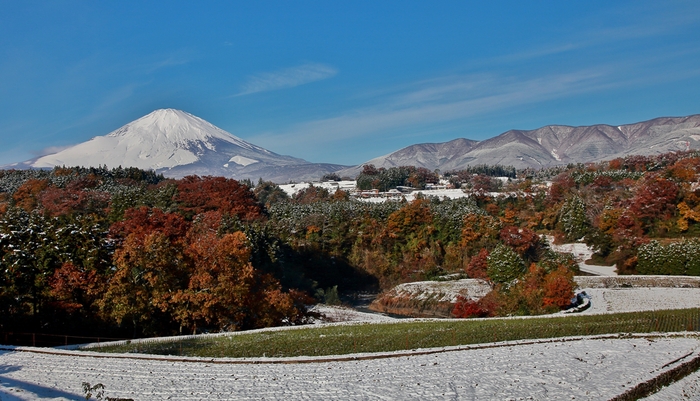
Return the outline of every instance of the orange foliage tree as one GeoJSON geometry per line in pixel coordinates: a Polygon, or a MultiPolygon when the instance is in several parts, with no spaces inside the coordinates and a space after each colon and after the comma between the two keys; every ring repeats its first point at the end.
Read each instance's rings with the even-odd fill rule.
{"type": "Polygon", "coordinates": [[[33,210],[38,206],[39,202],[38,203],[39,194],[48,187],[48,181],[44,179],[29,179],[17,189],[13,195],[13,199],[16,206],[21,208],[28,212],[33,210]]]}
{"type": "Polygon", "coordinates": [[[105,293],[98,303],[104,315],[119,324],[125,320],[130,321],[136,327],[142,323],[147,324],[160,312],[165,313],[172,312],[173,296],[176,290],[183,287],[190,266],[184,255],[185,237],[189,224],[179,215],[143,207],[138,209],[127,210],[124,221],[112,225],[111,234],[119,243],[113,257],[115,270],[106,284],[105,293]]]}
{"type": "Polygon", "coordinates": [[[554,307],[557,309],[561,309],[569,305],[574,294],[575,284],[573,280],[573,272],[561,266],[560,267],[546,275],[544,278],[543,286],[543,301],[542,306],[547,309],[550,309],[554,307]]]}
{"type": "Polygon", "coordinates": [[[487,261],[489,255],[489,251],[483,247],[477,255],[473,256],[470,260],[466,270],[467,275],[471,278],[488,279],[487,270],[488,266],[487,261]]]}
{"type": "Polygon", "coordinates": [[[186,288],[178,292],[175,298],[177,306],[175,316],[181,326],[190,327],[194,330],[199,326],[213,326],[227,330],[249,329],[284,323],[298,323],[303,314],[297,301],[299,297],[283,291],[278,281],[270,275],[257,271],[249,261],[251,251],[245,235],[241,232],[236,232],[219,237],[211,232],[202,232],[191,237],[187,252],[193,264],[193,270],[186,288]]]}

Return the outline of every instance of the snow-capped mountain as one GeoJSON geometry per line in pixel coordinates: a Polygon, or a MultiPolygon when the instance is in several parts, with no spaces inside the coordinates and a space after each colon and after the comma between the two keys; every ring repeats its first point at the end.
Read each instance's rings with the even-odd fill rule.
{"type": "MultiPolygon", "coordinates": [[[[498,164],[520,168],[539,168],[572,163],[583,163],[607,160],[630,155],[651,155],[700,148],[700,114],[684,117],[664,117],[638,123],[618,126],[600,125],[575,127],[558,125],[550,125],[534,130],[511,130],[489,139],[479,142],[466,139],[458,139],[443,143],[433,143],[413,145],[363,163],[386,168],[397,166],[421,166],[431,170],[438,169],[442,171],[459,170],[471,165],[494,165],[498,164]]],[[[361,165],[338,171],[339,175],[356,176],[362,170],[361,165]]]]}
{"type": "Polygon", "coordinates": [[[280,155],[245,141],[223,130],[200,118],[180,110],[159,109],[104,136],[99,136],[54,154],[46,155],[24,163],[29,168],[51,168],[55,166],[78,166],[137,167],[143,169],[152,169],[167,176],[177,178],[193,174],[223,176],[239,179],[248,178],[254,180],[260,178],[282,182],[318,179],[324,174],[338,170],[346,166],[313,163],[289,156],[280,155]]]}

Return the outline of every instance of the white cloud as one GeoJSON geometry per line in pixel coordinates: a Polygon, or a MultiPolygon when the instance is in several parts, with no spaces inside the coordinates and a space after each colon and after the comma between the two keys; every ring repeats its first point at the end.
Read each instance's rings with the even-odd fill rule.
{"type": "Polygon", "coordinates": [[[262,92],[294,87],[316,81],[327,79],[337,74],[337,70],[330,66],[317,63],[307,63],[299,66],[288,68],[273,72],[260,73],[250,77],[246,83],[242,86],[241,91],[233,96],[239,96],[262,92]]]}

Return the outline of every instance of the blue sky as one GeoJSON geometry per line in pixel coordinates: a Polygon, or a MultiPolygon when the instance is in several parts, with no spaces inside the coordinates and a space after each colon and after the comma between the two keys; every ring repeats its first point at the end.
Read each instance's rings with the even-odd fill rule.
{"type": "Polygon", "coordinates": [[[254,1],[152,2],[38,1],[2,1],[0,32],[0,165],[21,161],[105,134],[158,108],[176,108],[195,114],[243,139],[273,151],[313,161],[353,165],[416,143],[442,142],[461,137],[484,140],[510,129],[532,129],[547,125],[627,124],[662,116],[700,114],[700,2],[694,1],[421,1],[254,1]]]}

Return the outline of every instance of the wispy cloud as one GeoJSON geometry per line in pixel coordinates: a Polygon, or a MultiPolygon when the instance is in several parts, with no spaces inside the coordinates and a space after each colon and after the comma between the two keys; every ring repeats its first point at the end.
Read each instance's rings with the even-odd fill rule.
{"type": "Polygon", "coordinates": [[[160,56],[159,59],[145,64],[140,67],[143,73],[150,74],[162,69],[187,64],[191,62],[194,58],[193,52],[188,49],[181,49],[170,54],[160,56]]]}
{"type": "Polygon", "coordinates": [[[284,69],[273,72],[260,73],[250,77],[246,83],[242,86],[241,91],[233,96],[239,96],[294,87],[321,80],[327,79],[336,75],[338,71],[334,68],[325,64],[315,63],[309,63],[298,66],[284,69]]]}
{"type": "Polygon", "coordinates": [[[521,105],[553,99],[574,94],[599,90],[610,85],[609,72],[603,69],[592,69],[542,77],[533,77],[526,80],[486,74],[444,77],[416,83],[410,90],[389,95],[375,105],[347,111],[334,117],[301,123],[287,131],[258,135],[253,141],[257,143],[273,143],[279,147],[302,143],[321,144],[395,130],[414,129],[418,127],[460,120],[521,105]]]}
{"type": "Polygon", "coordinates": [[[641,88],[684,79],[699,74],[700,68],[669,69],[695,59],[696,48],[685,46],[685,41],[677,46],[642,46],[634,53],[630,52],[632,41],[645,41],[649,38],[677,35],[700,21],[698,15],[679,16],[677,12],[640,13],[641,21],[625,19],[624,23],[607,28],[591,23],[583,25],[580,32],[560,38],[556,38],[542,45],[488,58],[469,61],[466,67],[479,73],[454,72],[422,80],[356,93],[352,100],[363,105],[339,112],[335,115],[299,123],[282,129],[259,133],[250,138],[253,142],[276,149],[297,148],[301,142],[320,148],[357,138],[406,137],[428,130],[437,131],[442,127],[467,127],[470,120],[558,99],[567,100],[583,94],[604,94],[629,88],[641,88]],[[617,52],[620,58],[609,58],[617,52]],[[563,61],[561,55],[570,55],[563,61]]]}

